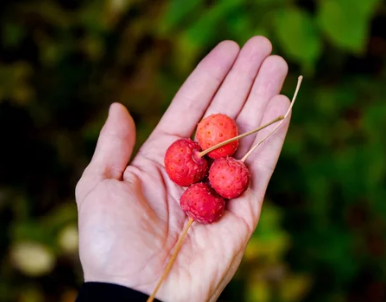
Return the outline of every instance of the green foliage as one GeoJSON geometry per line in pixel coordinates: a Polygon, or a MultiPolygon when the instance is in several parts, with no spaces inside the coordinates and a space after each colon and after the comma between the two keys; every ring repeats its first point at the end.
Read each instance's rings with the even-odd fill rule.
{"type": "Polygon", "coordinates": [[[322,43],[321,36],[310,14],[300,9],[293,7],[286,9],[277,10],[274,21],[274,27],[277,38],[280,44],[281,48],[285,50],[289,58],[301,64],[305,70],[312,68],[322,52],[322,43]]]}
{"type": "Polygon", "coordinates": [[[180,25],[184,23],[185,19],[187,18],[191,19],[193,17],[197,17],[197,12],[204,7],[204,0],[194,0],[186,2],[181,1],[177,0],[170,1],[164,14],[165,18],[165,22],[162,23],[162,27],[163,31],[167,31],[180,25]]]}
{"type": "Polygon", "coordinates": [[[233,39],[242,46],[251,36],[261,34],[272,40],[274,52],[288,60],[290,71],[282,93],[291,95],[298,75],[303,72],[305,77],[280,160],[269,187],[259,225],[248,246],[240,269],[219,301],[293,302],[298,301],[385,301],[386,249],[386,142],[384,136],[386,109],[386,64],[385,3],[379,0],[268,0],[114,1],[44,1],[36,0],[0,3],[0,136],[2,140],[0,155],[0,301],[73,301],[82,276],[76,252],[76,213],[74,187],[91,156],[109,104],[117,100],[128,107],[137,124],[137,151],[157,123],[179,87],[198,62],[211,48],[224,39],[233,39]],[[26,249],[43,261],[28,266],[26,249]]]}
{"type": "Polygon", "coordinates": [[[355,53],[360,53],[364,51],[367,42],[368,34],[368,25],[376,7],[381,1],[377,0],[362,1],[340,0],[328,0],[320,2],[320,9],[318,17],[322,29],[333,43],[345,50],[351,51],[355,53]]]}

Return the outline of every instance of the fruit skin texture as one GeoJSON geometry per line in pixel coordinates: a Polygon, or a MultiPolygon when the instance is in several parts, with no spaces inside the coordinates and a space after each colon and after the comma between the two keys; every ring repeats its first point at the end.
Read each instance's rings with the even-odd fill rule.
{"type": "MultiPolygon", "coordinates": [[[[238,135],[238,129],[236,124],[234,120],[228,116],[223,114],[214,114],[209,116],[204,119],[198,124],[196,137],[200,146],[204,150],[217,144],[234,137],[238,135]]],[[[218,158],[232,155],[237,149],[239,144],[238,140],[235,141],[224,146],[214,150],[208,153],[208,156],[214,159],[218,158]]]]}
{"type": "Polygon", "coordinates": [[[181,197],[180,202],[181,209],[191,218],[195,221],[199,222],[203,224],[209,224],[218,221],[222,217],[225,210],[225,200],[221,196],[217,195],[214,191],[209,185],[202,183],[198,183],[192,185],[185,191],[181,197]]]}
{"type": "Polygon", "coordinates": [[[208,164],[205,158],[199,158],[198,154],[201,150],[200,146],[195,142],[190,139],[187,138],[183,139],[176,140],[172,145],[170,145],[165,154],[164,162],[166,171],[170,179],[177,184],[181,186],[188,186],[194,183],[198,182],[206,176],[208,171],[208,164]]]}
{"type": "Polygon", "coordinates": [[[217,193],[223,197],[228,199],[235,198],[239,196],[247,190],[249,184],[250,178],[250,174],[248,169],[244,163],[231,157],[226,157],[215,160],[211,166],[209,172],[209,181],[212,187],[217,193]]]}

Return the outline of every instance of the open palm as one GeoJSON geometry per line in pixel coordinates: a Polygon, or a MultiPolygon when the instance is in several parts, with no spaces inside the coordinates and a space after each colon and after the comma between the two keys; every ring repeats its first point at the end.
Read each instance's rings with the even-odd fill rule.
{"type": "MultiPolygon", "coordinates": [[[[76,192],[79,216],[80,254],[85,280],[116,283],[150,294],[154,288],[188,219],[179,206],[179,198],[185,189],[170,181],[164,169],[163,160],[165,152],[169,145],[179,138],[191,136],[199,120],[210,114],[220,112],[235,118],[241,132],[245,132],[284,113],[290,104],[288,98],[278,95],[287,73],[287,66],[284,60],[277,56],[271,56],[271,43],[263,37],[254,37],[240,50],[236,43],[229,41],[222,42],[203,59],[181,88],[155,130],[128,167],[135,140],[135,125],[127,110],[121,104],[113,104],[110,108],[109,116],[101,132],[93,159],[77,185],[76,192]]],[[[163,301],[215,301],[234,274],[240,262],[247,243],[257,224],[264,194],[280,153],[288,125],[287,120],[274,135],[248,158],[246,163],[252,175],[251,187],[239,198],[228,202],[225,214],[219,222],[209,225],[192,224],[182,248],[172,269],[156,296],[163,301]]],[[[264,133],[242,139],[235,158],[240,158],[264,133]]]]}

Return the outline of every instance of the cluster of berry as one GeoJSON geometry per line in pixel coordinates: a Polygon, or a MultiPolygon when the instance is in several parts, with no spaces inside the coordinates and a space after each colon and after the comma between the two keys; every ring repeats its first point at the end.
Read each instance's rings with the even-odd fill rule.
{"type": "Polygon", "coordinates": [[[198,125],[196,133],[197,142],[187,138],[177,140],[168,148],[165,157],[165,168],[171,180],[177,184],[183,186],[189,186],[181,197],[180,204],[182,210],[191,218],[195,221],[206,224],[215,222],[220,219],[225,209],[225,199],[235,198],[241,195],[248,187],[250,176],[249,170],[244,163],[231,157],[238,148],[239,142],[237,139],[218,148],[219,144],[230,139],[238,137],[238,128],[235,121],[227,115],[221,114],[213,114],[202,120],[198,125]],[[215,147],[215,149],[206,153],[208,157],[213,160],[209,168],[209,164],[204,154],[208,151],[210,147],[215,147]],[[207,181],[203,181],[207,175],[208,177],[207,181]]]}

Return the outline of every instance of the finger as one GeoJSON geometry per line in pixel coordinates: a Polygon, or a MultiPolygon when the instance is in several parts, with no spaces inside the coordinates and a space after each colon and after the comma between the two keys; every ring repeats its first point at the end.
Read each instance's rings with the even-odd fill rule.
{"type": "MultiPolygon", "coordinates": [[[[262,124],[261,121],[268,103],[272,97],[279,94],[288,71],[288,66],[284,59],[279,56],[274,55],[265,59],[261,67],[247,101],[237,118],[236,121],[239,127],[239,132],[242,133],[256,128],[262,124]]],[[[251,135],[242,139],[238,150],[235,156],[238,158],[245,154],[250,147],[256,135],[251,135]]]]}
{"type": "MultiPolygon", "coordinates": [[[[245,162],[251,174],[251,181],[250,186],[244,195],[249,197],[248,202],[240,202],[239,200],[229,201],[228,209],[238,216],[242,217],[247,221],[251,228],[255,227],[258,220],[263,199],[270,179],[274,170],[280,154],[288,128],[291,113],[280,127],[251,154],[245,162]]],[[[277,116],[285,114],[290,104],[289,99],[285,96],[281,95],[277,95],[270,100],[261,123],[265,123],[273,119],[277,116]]],[[[258,133],[253,145],[257,144],[261,140],[274,129],[278,125],[272,125],[258,133]]]]}
{"type": "Polygon", "coordinates": [[[239,52],[239,47],[234,41],[224,41],[217,45],[199,64],[180,89],[171,104],[154,131],[152,135],[156,136],[160,133],[185,137],[189,137],[191,135],[213,97],[231,68],[239,52]]]}
{"type": "Polygon", "coordinates": [[[108,118],[100,133],[97,144],[96,149],[88,169],[94,173],[100,174],[107,178],[121,179],[124,171],[130,159],[135,143],[135,125],[133,120],[126,108],[122,104],[115,103],[110,106],[108,118]]]}
{"type": "Polygon", "coordinates": [[[272,46],[269,40],[264,37],[258,36],[250,39],[241,50],[239,55],[235,63],[210,105],[205,115],[206,116],[215,113],[222,113],[228,115],[233,118],[237,116],[243,106],[246,99],[262,63],[266,57],[272,52],[272,46]]]}
{"type": "MultiPolygon", "coordinates": [[[[277,163],[284,141],[288,128],[291,115],[290,113],[289,115],[275,132],[270,135],[262,144],[257,147],[253,153],[247,158],[246,163],[251,173],[252,177],[251,187],[259,192],[265,192],[266,188],[277,163]]],[[[285,96],[279,95],[272,98],[263,119],[263,123],[267,122],[277,116],[282,115],[286,112],[290,104],[289,99],[285,96]]],[[[255,139],[252,145],[258,144],[263,139],[274,130],[277,125],[274,124],[260,132],[255,139]]]]}

